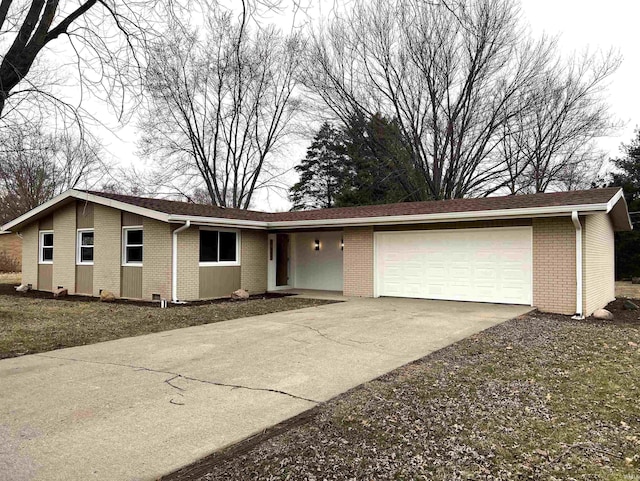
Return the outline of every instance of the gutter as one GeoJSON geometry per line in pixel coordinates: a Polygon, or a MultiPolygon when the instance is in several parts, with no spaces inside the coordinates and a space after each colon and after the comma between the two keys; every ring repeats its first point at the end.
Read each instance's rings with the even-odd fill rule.
{"type": "Polygon", "coordinates": [[[580,320],[584,319],[583,306],[583,265],[582,232],[582,228],[577,211],[573,211],[571,214],[571,218],[575,228],[576,234],[576,249],[575,247],[576,255],[576,313],[571,319],[580,320]]]}
{"type": "Polygon", "coordinates": [[[178,258],[178,248],[177,244],[178,238],[178,233],[189,228],[191,225],[191,220],[186,220],[185,224],[173,231],[172,254],[172,303],[178,303],[177,294],[177,285],[178,263],[177,256],[178,258]]]}
{"type": "Polygon", "coordinates": [[[277,221],[279,220],[261,221],[241,220],[209,217],[178,215],[172,215],[168,218],[168,222],[184,222],[188,220],[196,224],[267,230],[272,229],[293,229],[374,225],[399,225],[417,223],[451,222],[461,220],[484,220],[505,219],[527,217],[544,217],[565,216],[575,210],[582,212],[607,212],[607,204],[584,204],[586,205],[557,206],[479,211],[448,212],[444,213],[362,217],[327,219],[301,220],[277,221]]]}

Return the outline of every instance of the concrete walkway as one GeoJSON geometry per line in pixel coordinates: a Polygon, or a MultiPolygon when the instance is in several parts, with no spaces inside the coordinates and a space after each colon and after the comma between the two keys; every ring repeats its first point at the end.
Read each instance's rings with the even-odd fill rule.
{"type": "Polygon", "coordinates": [[[488,327],[529,311],[529,307],[401,299],[354,299],[347,302],[187,328],[0,361],[0,477],[4,480],[128,480],[151,479],[175,470],[210,453],[308,409],[348,389],[488,327]]]}

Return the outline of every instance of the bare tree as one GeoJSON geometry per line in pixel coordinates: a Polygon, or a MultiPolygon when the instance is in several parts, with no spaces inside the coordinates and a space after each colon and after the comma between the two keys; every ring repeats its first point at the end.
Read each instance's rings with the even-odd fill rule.
{"type": "Polygon", "coordinates": [[[523,25],[517,4],[511,0],[494,0],[425,2],[418,0],[356,0],[352,8],[330,20],[327,25],[315,33],[305,81],[310,90],[320,97],[337,118],[345,122],[353,111],[381,112],[397,119],[405,137],[410,140],[412,160],[425,185],[416,185],[416,191],[435,199],[491,194],[508,186],[511,178],[517,178],[531,171],[531,154],[520,151],[519,127],[530,128],[533,113],[540,104],[548,104],[556,95],[560,104],[577,83],[588,88],[581,98],[564,111],[566,120],[550,127],[567,141],[539,143],[536,148],[541,157],[557,160],[568,159],[569,138],[583,140],[602,131],[607,119],[606,110],[600,108],[599,90],[603,80],[617,68],[617,59],[605,58],[599,72],[592,73],[593,64],[576,62],[575,70],[585,74],[574,82],[555,82],[556,91],[548,89],[545,81],[551,72],[552,78],[566,80],[571,77],[558,60],[556,40],[545,37],[532,39],[523,25]],[[576,115],[591,116],[598,129],[583,129],[581,134],[572,135],[576,115]],[[591,73],[593,82],[582,83],[591,73]]]}
{"type": "Polygon", "coordinates": [[[594,146],[593,139],[607,134],[612,126],[607,106],[602,97],[605,82],[619,65],[619,60],[612,53],[603,57],[586,53],[579,58],[565,63],[557,62],[541,76],[539,88],[529,94],[531,98],[525,100],[526,106],[520,110],[505,137],[504,142],[514,154],[511,160],[505,156],[505,162],[513,164],[513,158],[519,159],[522,170],[510,171],[508,182],[512,191],[541,192],[551,189],[579,188],[590,185],[604,162],[603,154],[594,146]]]}
{"type": "Polygon", "coordinates": [[[124,112],[126,92],[136,88],[137,73],[142,63],[140,58],[141,46],[152,31],[150,20],[154,17],[156,2],[141,1],[93,0],[80,1],[50,0],[0,0],[0,117],[26,103],[31,110],[41,102],[50,103],[74,116],[78,101],[73,104],[62,99],[51,90],[51,78],[43,80],[33,75],[39,62],[53,43],[64,44],[69,52],[76,55],[69,66],[75,69],[77,80],[82,88],[93,90],[100,89],[104,92],[103,96],[120,115],[124,112]],[[66,38],[66,44],[59,41],[66,38]]]}
{"type": "Polygon", "coordinates": [[[141,149],[144,154],[156,158],[164,175],[160,180],[180,192],[192,192],[199,187],[205,189],[212,203],[221,206],[249,208],[255,190],[265,186],[281,173],[269,160],[291,130],[291,121],[299,108],[299,100],[294,96],[302,44],[298,36],[284,36],[272,27],[250,29],[248,13],[245,9],[237,22],[229,12],[212,8],[207,14],[202,32],[179,23],[173,23],[163,39],[151,45],[149,53],[150,62],[146,73],[145,86],[149,95],[147,107],[142,116],[141,129],[143,133],[141,149]]]}
{"type": "Polygon", "coordinates": [[[0,223],[8,221],[37,206],[68,189],[78,186],[86,186],[87,182],[96,177],[104,169],[100,157],[100,147],[96,144],[65,133],[58,135],[47,134],[40,125],[29,127],[23,126],[17,129],[5,130],[0,145],[0,202],[3,206],[0,223]]]}

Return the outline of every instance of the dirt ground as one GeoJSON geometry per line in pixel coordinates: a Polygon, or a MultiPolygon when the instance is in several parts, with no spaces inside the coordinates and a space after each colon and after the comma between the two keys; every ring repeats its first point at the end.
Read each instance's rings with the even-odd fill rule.
{"type": "Polygon", "coordinates": [[[617,281],[615,284],[615,291],[617,297],[621,297],[635,299],[640,299],[640,284],[633,284],[629,281],[617,281]]]}
{"type": "Polygon", "coordinates": [[[608,305],[616,317],[614,321],[575,321],[565,316],[535,312],[499,325],[392,372],[225,451],[213,455],[170,476],[165,480],[379,480],[386,479],[471,480],[640,480],[640,312],[622,310],[622,300],[608,305]]]}
{"type": "Polygon", "coordinates": [[[253,296],[247,301],[232,301],[228,299],[194,303],[176,308],[161,309],[158,303],[122,301],[112,303],[104,303],[92,297],[76,296],[54,299],[51,293],[33,291],[26,293],[16,293],[14,286],[20,283],[17,275],[2,275],[0,279],[0,359],[122,338],[179,328],[314,306],[334,302],[277,295],[253,296]]]}

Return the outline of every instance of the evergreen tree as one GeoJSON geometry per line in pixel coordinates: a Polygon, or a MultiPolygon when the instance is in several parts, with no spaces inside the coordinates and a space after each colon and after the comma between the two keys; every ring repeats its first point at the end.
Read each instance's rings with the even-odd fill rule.
{"type": "Polygon", "coordinates": [[[424,200],[429,198],[423,176],[419,175],[414,167],[410,143],[404,138],[396,121],[378,114],[368,117],[362,113],[355,113],[340,131],[327,123],[323,124],[308,150],[305,159],[295,169],[300,175],[300,180],[290,190],[290,198],[294,204],[292,210],[365,205],[424,200]]]}
{"type": "MultiPolygon", "coordinates": [[[[612,184],[623,188],[624,195],[631,213],[640,211],[640,130],[637,130],[635,139],[629,144],[623,146],[624,156],[612,161],[619,172],[612,174],[612,184]]],[[[616,273],[616,279],[640,276],[640,232],[636,230],[629,232],[622,232],[616,233],[615,257],[616,273]]],[[[631,216],[635,229],[640,228],[640,216],[632,214],[631,216]]]]}
{"type": "Polygon", "coordinates": [[[326,121],[321,127],[308,150],[305,158],[295,169],[300,175],[300,180],[290,190],[290,198],[294,205],[292,210],[298,210],[318,208],[329,208],[335,205],[336,198],[342,187],[348,163],[340,132],[326,121]]]}
{"type": "Polygon", "coordinates": [[[363,114],[359,113],[352,116],[343,132],[346,151],[351,167],[346,170],[347,177],[342,190],[336,201],[336,206],[352,206],[420,200],[425,200],[425,189],[420,187],[419,177],[415,175],[415,170],[412,165],[410,145],[403,136],[395,120],[390,120],[379,114],[366,118],[363,114]]]}

